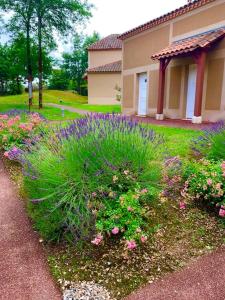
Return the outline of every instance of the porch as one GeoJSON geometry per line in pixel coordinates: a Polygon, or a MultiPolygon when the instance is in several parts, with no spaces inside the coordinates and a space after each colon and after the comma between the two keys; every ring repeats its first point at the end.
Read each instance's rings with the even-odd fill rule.
{"type": "Polygon", "coordinates": [[[134,116],[131,118],[139,122],[148,124],[164,126],[168,127],[179,128],[192,129],[197,130],[201,130],[206,129],[212,126],[213,124],[214,123],[208,122],[203,122],[200,124],[193,124],[191,120],[173,119],[168,119],[164,118],[163,120],[158,120],[153,117],[142,117],[134,116]]]}
{"type": "MultiPolygon", "coordinates": [[[[158,98],[157,107],[156,120],[161,121],[165,119],[164,111],[166,72],[167,68],[172,59],[192,58],[196,68],[189,73],[190,84],[189,89],[187,92],[187,107],[186,118],[191,120],[192,123],[197,124],[201,124],[202,122],[203,91],[205,71],[207,57],[207,53],[213,49],[225,36],[225,28],[220,28],[196,36],[190,37],[180,41],[175,42],[166,48],[157,53],[152,56],[152,59],[159,60],[160,67],[159,68],[159,75],[158,98]]],[[[172,120],[172,123],[176,124],[181,121],[181,124],[190,124],[190,121],[172,120]]]]}

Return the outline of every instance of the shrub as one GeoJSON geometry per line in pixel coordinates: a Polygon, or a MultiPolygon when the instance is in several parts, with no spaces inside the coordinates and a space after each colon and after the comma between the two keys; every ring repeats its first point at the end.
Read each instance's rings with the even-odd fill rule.
{"type": "Polygon", "coordinates": [[[225,160],[225,150],[224,152],[225,146],[225,123],[224,121],[220,121],[208,129],[204,130],[203,132],[198,139],[194,140],[192,144],[192,149],[194,154],[201,157],[205,156],[209,159],[218,160],[225,160]]]}
{"type": "Polygon", "coordinates": [[[145,212],[144,205],[149,205],[148,201],[152,200],[157,190],[160,177],[160,147],[163,141],[162,137],[153,131],[143,127],[129,118],[121,116],[96,114],[85,118],[75,120],[69,127],[60,129],[52,132],[35,145],[31,147],[29,153],[25,153],[22,160],[25,174],[25,186],[30,197],[34,199],[31,205],[31,211],[37,227],[40,231],[43,237],[49,240],[58,240],[65,238],[75,241],[90,239],[94,233],[98,233],[95,242],[100,243],[105,235],[118,227],[121,236],[131,242],[130,248],[134,247],[135,239],[140,238],[136,231],[144,230],[145,218],[145,212]],[[147,189],[146,196],[141,193],[142,189],[147,189]]]}
{"type": "Polygon", "coordinates": [[[190,164],[186,171],[186,179],[185,186],[183,190],[182,195],[200,203],[206,207],[220,208],[219,213],[222,217],[222,211],[225,206],[225,162],[211,162],[203,159],[198,163],[190,164]]]}
{"type": "Polygon", "coordinates": [[[7,112],[4,114],[0,114],[0,147],[5,153],[4,155],[10,159],[15,159],[18,154],[20,153],[26,142],[33,137],[33,135],[37,133],[38,128],[43,120],[41,116],[37,113],[29,113],[25,111],[12,110],[7,112]]]}

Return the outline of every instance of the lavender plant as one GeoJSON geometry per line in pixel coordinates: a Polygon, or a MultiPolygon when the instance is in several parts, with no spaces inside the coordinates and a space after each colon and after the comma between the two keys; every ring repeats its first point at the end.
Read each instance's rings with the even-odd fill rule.
{"type": "Polygon", "coordinates": [[[205,129],[199,137],[193,141],[192,146],[192,150],[195,156],[199,157],[203,157],[204,156],[210,159],[219,160],[224,160],[225,158],[225,121],[221,121],[214,124],[209,128],[205,129]]]}
{"type": "Polygon", "coordinates": [[[109,198],[110,193],[114,194],[116,199],[125,194],[136,190],[138,184],[139,189],[146,188],[150,191],[158,188],[158,184],[161,173],[161,146],[163,142],[163,137],[148,128],[144,128],[138,123],[127,117],[116,115],[93,114],[81,119],[74,120],[68,127],[55,129],[35,144],[31,144],[29,151],[22,156],[25,178],[25,186],[29,196],[33,200],[30,206],[31,213],[43,237],[49,240],[58,240],[65,238],[75,241],[89,239],[96,230],[95,226],[98,215],[97,211],[106,209],[104,200],[109,198]],[[103,191],[97,203],[94,194],[103,191]]]}

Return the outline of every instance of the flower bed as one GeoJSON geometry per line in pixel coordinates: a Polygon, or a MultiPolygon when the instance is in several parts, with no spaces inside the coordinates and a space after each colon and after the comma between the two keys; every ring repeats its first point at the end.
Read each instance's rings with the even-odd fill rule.
{"type": "Polygon", "coordinates": [[[129,118],[115,115],[114,116],[98,114],[74,121],[69,127],[52,131],[37,144],[31,147],[29,152],[22,156],[25,178],[25,186],[31,199],[35,199],[31,208],[36,225],[45,239],[52,240],[68,239],[77,242],[91,239],[95,235],[91,242],[96,245],[101,244],[111,236],[119,236],[127,248],[134,249],[140,243],[144,243],[148,235],[155,229],[146,227],[146,218],[151,202],[155,199],[160,179],[160,150],[164,139],[153,131],[143,127],[129,118]]]}
{"type": "MultiPolygon", "coordinates": [[[[222,192],[224,188],[224,164],[222,159],[200,159],[206,154],[183,156],[168,157],[169,148],[166,140],[147,127],[143,127],[130,119],[122,116],[94,115],[73,122],[64,128],[51,129],[43,135],[34,138],[19,156],[19,160],[23,167],[25,195],[29,197],[29,213],[41,235],[41,240],[60,242],[60,246],[53,243],[44,243],[52,272],[59,284],[70,287],[70,282],[93,281],[107,287],[115,299],[121,299],[145,283],[154,281],[162,276],[183,266],[192,259],[219,247],[224,241],[224,209],[222,192]]],[[[176,129],[176,139],[178,134],[178,129],[176,129]]]]}
{"type": "Polygon", "coordinates": [[[44,119],[37,113],[30,113],[26,111],[20,110],[22,111],[16,110],[12,110],[0,115],[0,149],[4,151],[4,156],[12,160],[16,159],[21,152],[24,147],[37,133],[40,126],[44,119]]]}

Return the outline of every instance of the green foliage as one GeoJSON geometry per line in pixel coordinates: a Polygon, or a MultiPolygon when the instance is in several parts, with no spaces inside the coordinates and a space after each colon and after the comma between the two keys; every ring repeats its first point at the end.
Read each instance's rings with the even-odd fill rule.
{"type": "Polygon", "coordinates": [[[219,214],[221,217],[225,217],[225,162],[217,161],[210,161],[203,159],[198,162],[191,163],[187,165],[186,171],[184,175],[186,179],[185,186],[182,192],[183,196],[197,202],[197,203],[206,208],[210,207],[217,210],[219,209],[219,214]]]}
{"type": "Polygon", "coordinates": [[[221,122],[216,123],[211,127],[203,132],[197,139],[193,140],[192,145],[192,149],[193,153],[197,156],[203,157],[204,156],[208,158],[208,159],[219,160],[225,160],[225,122],[223,121],[219,121],[221,122]]]}
{"type": "Polygon", "coordinates": [[[22,149],[25,145],[26,141],[30,139],[37,133],[39,126],[43,120],[38,113],[34,113],[28,114],[22,111],[19,113],[16,109],[4,114],[0,114],[0,150],[6,151],[5,156],[13,160],[18,153],[19,149],[22,149]]]}
{"type": "Polygon", "coordinates": [[[64,53],[63,56],[63,60],[62,67],[66,73],[69,79],[73,81],[74,83],[74,87],[75,89],[79,94],[86,95],[86,90],[88,89],[84,89],[85,79],[84,81],[83,77],[88,67],[88,47],[92,44],[100,39],[100,37],[98,33],[94,32],[92,36],[86,36],[75,34],[74,38],[73,47],[72,53],[64,53]]]}
{"type": "MultiPolygon", "coordinates": [[[[26,41],[25,37],[21,34],[10,43],[5,45],[0,46],[0,95],[11,95],[22,94],[23,90],[22,82],[24,82],[27,77],[27,69],[26,46],[26,41]]],[[[38,50],[37,46],[33,40],[31,40],[31,44],[32,58],[31,63],[33,71],[33,75],[37,76],[38,72],[37,59],[38,54],[38,50]]],[[[51,64],[52,60],[49,56],[47,49],[44,49],[43,54],[44,66],[44,72],[46,77],[50,74],[51,70],[51,64]]]]}
{"type": "MultiPolygon", "coordinates": [[[[90,239],[95,231],[96,211],[102,210],[104,216],[104,204],[113,192],[117,202],[121,195],[136,193],[137,183],[141,188],[146,188],[150,191],[157,189],[160,178],[160,148],[161,138],[152,131],[144,130],[123,117],[101,115],[96,117],[90,117],[76,121],[70,127],[62,129],[57,133],[51,132],[25,155],[24,172],[29,175],[25,179],[25,186],[30,198],[35,199],[30,207],[37,228],[45,239],[55,241],[66,238],[75,241],[90,239]],[[102,193],[98,199],[94,198],[95,193],[102,193]],[[129,170],[129,175],[125,171],[129,170]]],[[[138,218],[142,219],[142,209],[140,215],[137,208],[137,222],[140,226],[138,218]]],[[[138,202],[133,208],[138,207],[138,202]]],[[[133,204],[130,198],[130,206],[133,204]]],[[[98,221],[105,218],[101,217],[98,221]]]]}
{"type": "Polygon", "coordinates": [[[104,191],[105,197],[102,197],[102,190],[95,193],[95,197],[99,199],[97,202],[100,206],[97,210],[96,217],[97,220],[96,225],[96,229],[101,233],[109,236],[118,235],[127,241],[145,242],[149,234],[153,229],[148,227],[148,214],[151,202],[157,194],[157,190],[153,187],[149,188],[152,190],[145,189],[139,190],[135,183],[133,175],[127,170],[125,170],[126,176],[124,173],[122,177],[125,177],[125,182],[130,180],[133,181],[129,191],[125,193],[120,193],[120,189],[116,188],[125,183],[117,177],[118,178],[114,185],[114,189],[106,191],[104,191]],[[113,191],[117,189],[117,192],[113,191]]]}
{"type": "Polygon", "coordinates": [[[62,90],[67,90],[69,86],[69,81],[64,71],[62,70],[53,70],[52,74],[49,80],[49,83],[48,87],[49,89],[62,90]]]}

